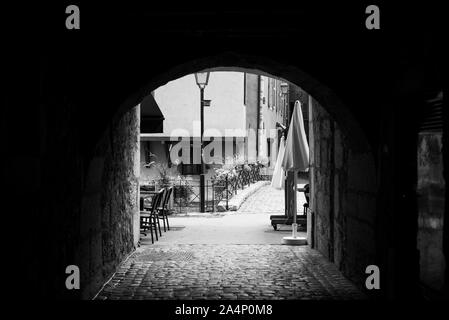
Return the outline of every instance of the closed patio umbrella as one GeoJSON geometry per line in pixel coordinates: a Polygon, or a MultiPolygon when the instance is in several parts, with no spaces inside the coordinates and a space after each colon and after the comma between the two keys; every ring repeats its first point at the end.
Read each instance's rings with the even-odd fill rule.
{"type": "Polygon", "coordinates": [[[296,100],[294,107],[287,137],[284,156],[282,164],[282,168],[286,171],[294,171],[294,181],[293,212],[292,237],[284,237],[283,240],[285,244],[306,244],[306,239],[297,237],[297,225],[296,221],[297,211],[296,205],[297,189],[297,172],[300,171],[306,172],[309,168],[309,147],[308,145],[304,127],[304,122],[300,102],[296,100]]]}
{"type": "Polygon", "coordinates": [[[308,171],[309,167],[309,148],[304,127],[304,122],[300,102],[296,100],[294,107],[287,137],[283,161],[282,164],[282,168],[287,171],[308,171]]]}
{"type": "Polygon", "coordinates": [[[278,154],[277,157],[275,165],[272,179],[271,183],[271,187],[275,188],[276,189],[283,189],[284,187],[285,176],[284,171],[282,168],[282,164],[285,151],[285,141],[284,136],[282,136],[280,141],[278,154]]]}

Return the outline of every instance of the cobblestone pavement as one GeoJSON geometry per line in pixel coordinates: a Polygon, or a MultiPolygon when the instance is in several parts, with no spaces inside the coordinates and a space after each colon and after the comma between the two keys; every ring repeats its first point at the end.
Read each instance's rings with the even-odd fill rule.
{"type": "Polygon", "coordinates": [[[149,247],[131,256],[119,269],[113,278],[98,295],[97,299],[238,299],[364,299],[363,295],[347,280],[340,274],[335,265],[328,262],[316,251],[307,247],[300,247],[277,245],[180,245],[170,246],[149,247]]]}
{"type": "Polygon", "coordinates": [[[283,211],[283,191],[275,190],[268,186],[261,189],[247,200],[237,214],[215,218],[174,218],[170,219],[172,227],[184,222],[182,230],[165,232],[160,240],[154,244],[147,240],[119,268],[111,280],[104,287],[96,299],[251,299],[364,299],[363,295],[354,287],[352,283],[343,277],[335,265],[329,262],[318,252],[306,246],[289,246],[281,245],[282,238],[287,233],[270,230],[269,213],[283,211]]]}
{"type": "MultiPolygon", "coordinates": [[[[280,214],[284,214],[284,190],[279,190],[275,189],[268,185],[263,187],[243,203],[238,211],[240,213],[261,213],[280,214]]],[[[298,210],[299,213],[302,209],[302,205],[305,203],[305,198],[303,192],[298,192],[297,194],[298,210]]]]}

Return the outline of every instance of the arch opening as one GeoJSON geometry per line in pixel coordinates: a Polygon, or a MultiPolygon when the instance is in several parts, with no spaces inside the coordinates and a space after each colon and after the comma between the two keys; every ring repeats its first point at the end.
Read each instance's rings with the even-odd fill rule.
{"type": "MultiPolygon", "coordinates": [[[[138,107],[146,96],[176,80],[191,75],[191,86],[195,86],[192,73],[204,70],[214,72],[246,74],[256,76],[258,85],[261,77],[274,78],[298,88],[305,96],[298,96],[307,111],[308,138],[310,149],[310,160],[309,173],[306,180],[310,186],[310,203],[305,218],[306,233],[309,247],[317,250],[330,261],[336,264],[342,273],[362,288],[365,276],[364,271],[366,266],[374,263],[376,256],[376,185],[375,162],[365,135],[349,110],[331,90],[303,72],[286,64],[278,63],[262,58],[247,57],[229,54],[206,58],[178,66],[161,75],[155,77],[131,95],[121,106],[116,116],[119,123],[124,116],[140,122],[138,107]]],[[[152,140],[147,136],[140,134],[137,150],[133,149],[132,162],[127,164],[130,169],[133,188],[142,184],[139,180],[145,165],[153,159],[145,159],[144,147],[141,140],[152,140]]],[[[128,218],[134,245],[138,245],[140,238],[140,210],[145,204],[139,200],[132,206],[133,216],[128,218]]],[[[135,190],[131,192],[131,199],[139,199],[139,191],[135,190]]],[[[112,198],[112,195],[103,194],[103,198],[112,198]]],[[[115,180],[113,173],[108,180],[115,180]]],[[[288,102],[293,106],[295,98],[288,102]]],[[[109,150],[108,152],[120,152],[120,150],[109,150]]],[[[261,101],[256,101],[259,110],[261,101]]],[[[192,94],[198,96],[198,90],[192,94]]]]}
{"type": "Polygon", "coordinates": [[[230,52],[226,52],[218,55],[205,57],[183,63],[176,66],[154,77],[149,81],[142,84],[138,90],[130,94],[128,98],[120,107],[117,114],[118,116],[127,110],[134,107],[141,102],[144,97],[157,88],[171,81],[202,70],[240,71],[264,75],[270,75],[287,81],[299,87],[309,94],[339,123],[341,128],[350,139],[351,147],[360,152],[370,150],[370,146],[365,134],[349,109],[333,90],[314,77],[296,67],[292,64],[287,62],[273,60],[263,56],[253,56],[240,53],[230,52]]]}

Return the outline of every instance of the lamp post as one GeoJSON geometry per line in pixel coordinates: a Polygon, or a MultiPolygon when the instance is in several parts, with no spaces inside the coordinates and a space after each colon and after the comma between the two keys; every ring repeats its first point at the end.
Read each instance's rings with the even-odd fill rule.
{"type": "Polygon", "coordinates": [[[204,118],[204,90],[208,83],[209,77],[209,72],[199,72],[195,74],[195,79],[198,86],[200,90],[200,124],[201,128],[200,130],[201,134],[200,139],[200,151],[201,149],[200,164],[200,212],[205,213],[205,182],[204,173],[203,148],[204,118]]]}

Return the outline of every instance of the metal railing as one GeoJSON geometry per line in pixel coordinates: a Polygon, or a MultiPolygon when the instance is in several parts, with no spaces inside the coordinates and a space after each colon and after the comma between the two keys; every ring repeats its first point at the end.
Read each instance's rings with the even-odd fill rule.
{"type": "MultiPolygon", "coordinates": [[[[242,190],[248,187],[252,184],[258,181],[264,181],[272,178],[268,175],[262,175],[260,169],[260,165],[254,164],[237,165],[233,174],[224,174],[205,181],[205,202],[206,212],[214,212],[218,210],[218,205],[223,201],[223,206],[225,210],[229,210],[229,200],[236,195],[238,190],[242,190]]],[[[173,195],[171,201],[171,206],[172,212],[179,213],[196,212],[200,212],[200,185],[198,176],[198,180],[189,180],[185,178],[173,180],[170,180],[169,186],[173,186],[173,195]]],[[[149,186],[146,186],[147,189],[154,190],[168,186],[159,184],[154,180],[149,186]]]]}

